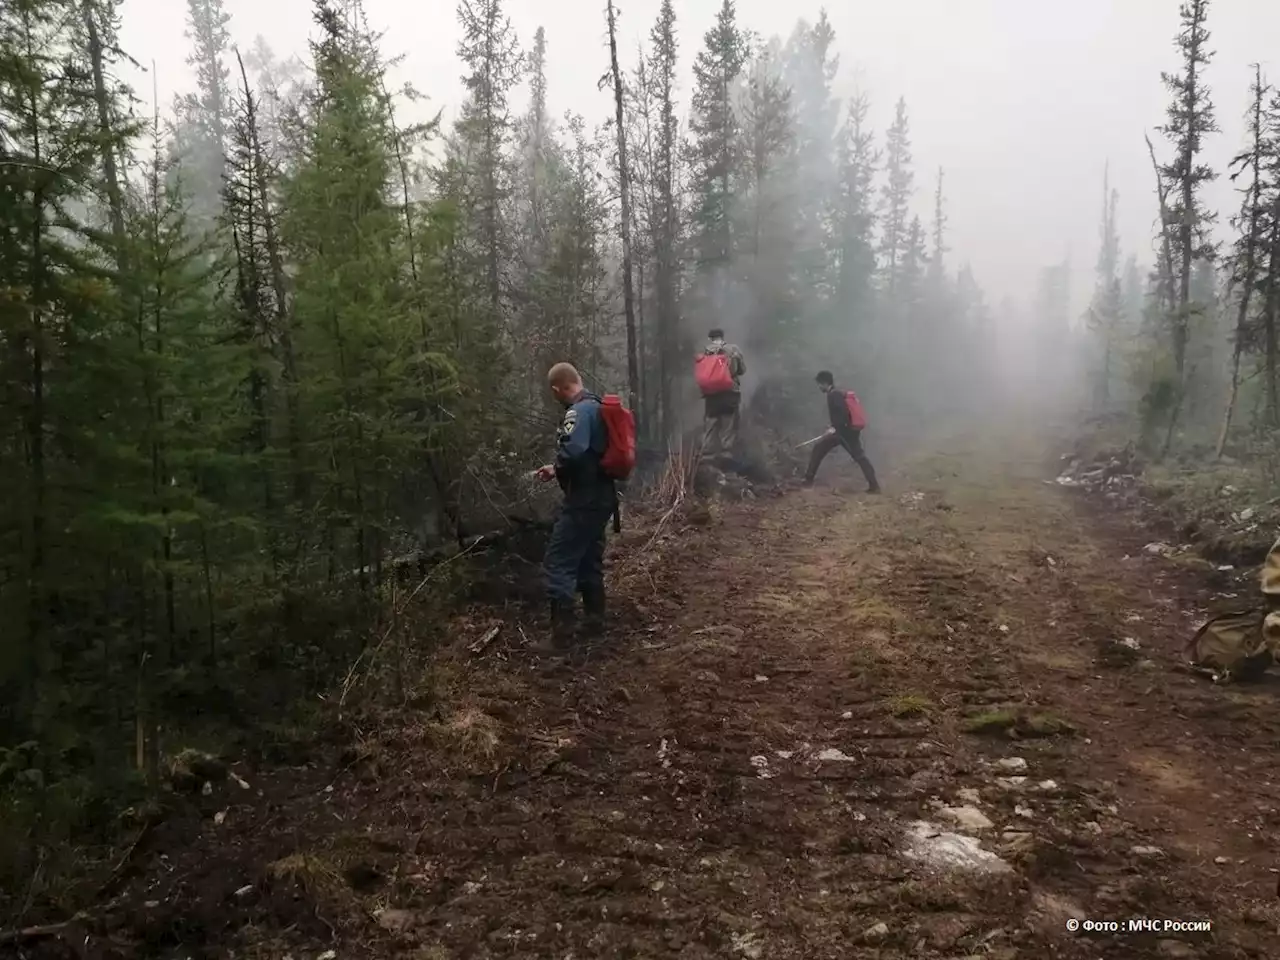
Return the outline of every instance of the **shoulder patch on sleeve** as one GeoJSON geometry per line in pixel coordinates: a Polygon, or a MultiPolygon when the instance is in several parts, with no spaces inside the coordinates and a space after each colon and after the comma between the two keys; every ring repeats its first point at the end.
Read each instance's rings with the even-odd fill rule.
{"type": "Polygon", "coordinates": [[[576,407],[570,407],[566,412],[565,416],[560,428],[560,435],[565,438],[572,433],[577,421],[577,411],[576,407]]]}

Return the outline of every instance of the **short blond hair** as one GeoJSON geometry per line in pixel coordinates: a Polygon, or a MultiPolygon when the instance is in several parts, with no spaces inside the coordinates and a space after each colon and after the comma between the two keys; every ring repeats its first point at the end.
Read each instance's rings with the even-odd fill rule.
{"type": "Polygon", "coordinates": [[[548,373],[548,381],[551,387],[565,387],[580,384],[581,380],[580,374],[574,366],[567,362],[559,362],[552,366],[548,373]]]}

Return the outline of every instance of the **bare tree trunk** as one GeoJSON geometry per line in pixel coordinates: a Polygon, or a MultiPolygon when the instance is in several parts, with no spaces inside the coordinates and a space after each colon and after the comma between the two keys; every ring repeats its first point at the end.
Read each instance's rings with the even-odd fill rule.
{"type": "Polygon", "coordinates": [[[618,62],[616,38],[616,17],[613,0],[607,0],[607,13],[612,73],[614,86],[619,180],[621,199],[621,231],[623,250],[623,287],[627,337],[629,406],[635,412],[639,405],[639,380],[636,323],[632,275],[630,179],[627,161],[623,98],[623,86],[618,62]]]}
{"type": "Polygon", "coordinates": [[[1146,140],[1155,175],[1161,227],[1161,250],[1158,258],[1162,307],[1172,327],[1172,341],[1178,378],[1176,396],[1160,458],[1167,456],[1172,444],[1176,424],[1181,412],[1185,390],[1185,381],[1183,377],[1183,360],[1179,357],[1185,354],[1185,339],[1179,331],[1185,332],[1186,315],[1180,307],[1174,288],[1174,269],[1168,200],[1168,188],[1161,174],[1149,136],[1146,140]]]}
{"type": "Polygon", "coordinates": [[[1280,216],[1280,196],[1273,206],[1273,227],[1270,241],[1269,282],[1263,320],[1264,327],[1266,390],[1266,421],[1273,428],[1280,427],[1280,399],[1278,395],[1277,370],[1280,348],[1278,340],[1277,326],[1280,321],[1280,281],[1277,274],[1280,269],[1280,221],[1274,219],[1280,216]]]}
{"type": "MultiPolygon", "coordinates": [[[[38,187],[34,192],[30,242],[31,304],[29,343],[30,398],[24,419],[28,464],[30,472],[30,534],[27,573],[28,592],[27,603],[28,640],[30,645],[28,689],[34,716],[34,705],[39,702],[48,657],[42,647],[47,644],[49,579],[46,569],[46,543],[48,484],[45,450],[46,422],[45,370],[46,332],[45,312],[47,271],[44,256],[45,203],[42,191],[38,187]]],[[[43,145],[40,136],[40,114],[36,96],[32,92],[28,100],[33,141],[33,160],[37,165],[43,162],[43,145]]],[[[28,51],[32,46],[28,35],[28,51]]]]}
{"type": "Polygon", "coordinates": [[[1172,311],[1175,306],[1172,287],[1173,275],[1173,265],[1172,244],[1169,232],[1169,223],[1168,190],[1161,175],[1150,138],[1147,135],[1146,140],[1155,175],[1161,227],[1161,248],[1158,260],[1162,306],[1167,311],[1172,311]]]}
{"type": "MultiPolygon", "coordinates": [[[[1242,319],[1238,322],[1233,353],[1231,374],[1227,400],[1217,442],[1215,446],[1215,459],[1220,461],[1223,457],[1233,419],[1235,406],[1238,400],[1242,347],[1240,326],[1244,323],[1242,319]]],[[[1247,311],[1247,307],[1241,306],[1241,318],[1247,311]]],[[[1241,300],[1247,300],[1247,296],[1241,300]]]]}
{"type": "Polygon", "coordinates": [[[289,321],[286,284],[282,256],[274,222],[267,185],[267,164],[258,129],[255,103],[241,55],[237,48],[236,55],[243,84],[252,154],[253,177],[259,196],[265,244],[267,251],[275,303],[275,317],[282,353],[290,457],[293,469],[293,491],[295,502],[303,503],[307,487],[302,467],[300,423],[297,392],[298,374],[289,321]]]}
{"type": "Polygon", "coordinates": [[[1263,101],[1265,94],[1259,65],[1255,65],[1255,97],[1252,121],[1253,149],[1250,164],[1253,180],[1246,202],[1245,232],[1242,270],[1239,277],[1241,288],[1234,339],[1231,375],[1228,398],[1215,451],[1215,459],[1221,460],[1226,446],[1239,390],[1241,358],[1247,333],[1249,309],[1257,273],[1257,237],[1261,212],[1261,164],[1264,146],[1263,101]]]}
{"type": "Polygon", "coordinates": [[[123,274],[125,267],[125,227],[122,195],[114,147],[112,142],[110,100],[106,86],[103,56],[103,48],[97,24],[93,0],[82,0],[82,16],[87,33],[97,114],[104,179],[106,185],[113,240],[116,247],[115,255],[118,267],[123,274]]]}

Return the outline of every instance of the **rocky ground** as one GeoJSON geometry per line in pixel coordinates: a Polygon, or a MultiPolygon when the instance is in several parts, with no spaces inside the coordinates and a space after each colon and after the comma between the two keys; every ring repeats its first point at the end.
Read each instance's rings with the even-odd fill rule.
{"type": "Polygon", "coordinates": [[[629,535],[611,554],[616,585],[610,644],[581,664],[543,664],[522,649],[533,627],[510,619],[469,619],[434,678],[440,697],[349,729],[342,743],[309,745],[287,766],[233,766],[234,776],[203,791],[190,814],[151,832],[111,903],[65,927],[0,946],[27,956],[317,958],[879,958],[1259,958],[1277,956],[1280,923],[1274,831],[1280,794],[1274,750],[1280,742],[1276,684],[1216,686],[1182,668],[1182,645],[1207,609],[1251,588],[1243,566],[1185,563],[1120,503],[1056,481],[1063,467],[1034,433],[1014,431],[982,441],[962,436],[884,469],[886,496],[866,497],[854,467],[833,455],[815,489],[746,495],[629,535]],[[1131,919],[1189,925],[1130,932],[1131,919]],[[1120,931],[1089,931],[1088,922],[1119,923],[1120,931]]]}

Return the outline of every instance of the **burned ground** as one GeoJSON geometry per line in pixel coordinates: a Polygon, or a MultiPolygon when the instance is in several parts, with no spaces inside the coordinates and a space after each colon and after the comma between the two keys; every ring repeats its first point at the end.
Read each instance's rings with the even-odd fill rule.
{"type": "Polygon", "coordinates": [[[1192,567],[1143,550],[1150,536],[1123,511],[1054,485],[1040,442],[1013,435],[977,447],[965,436],[885,473],[886,496],[861,495],[851,465],[830,463],[818,488],[721,505],[697,523],[631,530],[612,554],[616,582],[611,644],[582,665],[547,666],[520,649],[533,625],[483,618],[459,621],[455,650],[439,662],[431,706],[360,721],[337,748],[317,743],[290,767],[232,767],[236,775],[196,801],[201,811],[153,830],[111,905],[50,936],[20,941],[27,956],[404,957],[408,958],[563,957],[934,958],[1269,957],[1280,936],[1272,826],[1280,797],[1272,753],[1280,739],[1275,684],[1219,688],[1180,670],[1181,648],[1195,622],[1226,588],[1192,567]],[[1068,933],[1067,921],[1143,918],[1212,922],[1211,932],[1068,933]],[[910,857],[913,829],[932,858],[910,857]]]}

